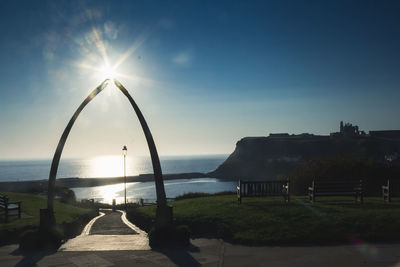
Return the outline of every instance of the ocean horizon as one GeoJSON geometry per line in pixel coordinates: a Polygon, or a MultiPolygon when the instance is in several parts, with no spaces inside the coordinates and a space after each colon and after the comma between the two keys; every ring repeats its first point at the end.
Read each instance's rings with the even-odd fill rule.
{"type": "MultiPolygon", "coordinates": [[[[57,178],[69,178],[73,177],[86,178],[99,178],[120,177],[124,175],[123,156],[104,156],[88,158],[77,158],[61,159],[57,174],[57,178]]],[[[193,155],[171,156],[160,156],[161,167],[164,174],[198,172],[205,173],[213,171],[221,164],[222,164],[229,155],[225,154],[219,154],[217,155],[193,155]]],[[[11,181],[23,181],[48,179],[51,163],[51,159],[40,159],[10,160],[0,160],[0,182],[11,181]]],[[[135,176],[141,174],[153,173],[153,171],[150,157],[143,156],[129,157],[128,155],[126,164],[127,176],[135,176]]]]}

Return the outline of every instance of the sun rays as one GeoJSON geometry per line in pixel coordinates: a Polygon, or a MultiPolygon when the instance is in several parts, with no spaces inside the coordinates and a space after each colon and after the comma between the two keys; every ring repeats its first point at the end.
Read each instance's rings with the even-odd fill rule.
{"type": "Polygon", "coordinates": [[[93,25],[91,29],[85,36],[84,41],[79,41],[81,56],[80,60],[73,65],[81,70],[88,70],[92,79],[99,81],[106,79],[114,80],[112,79],[122,78],[144,84],[150,84],[153,82],[151,79],[134,74],[131,65],[131,69],[123,71],[124,64],[130,57],[134,53],[140,48],[147,39],[149,35],[148,33],[144,33],[138,36],[125,52],[118,53],[112,49],[111,42],[116,42],[116,40],[107,40],[101,30],[100,30],[93,25]],[[119,57],[110,57],[110,51],[113,55],[120,54],[119,57]]]}
{"type": "Polygon", "coordinates": [[[141,35],[130,47],[116,62],[113,68],[117,68],[133,53],[144,43],[148,36],[149,35],[141,35]]]}

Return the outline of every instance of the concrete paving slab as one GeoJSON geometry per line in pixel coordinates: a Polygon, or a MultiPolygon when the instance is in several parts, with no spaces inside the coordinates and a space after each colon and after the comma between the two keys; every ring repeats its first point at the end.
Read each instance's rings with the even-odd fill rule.
{"type": "Polygon", "coordinates": [[[87,254],[89,255],[84,255],[72,257],[69,258],[69,262],[70,261],[74,264],[79,267],[83,267],[85,266],[90,267],[88,266],[99,267],[104,267],[115,266],[115,264],[95,254],[87,254]]]}
{"type": "Polygon", "coordinates": [[[224,265],[231,266],[245,266],[249,264],[249,255],[252,263],[257,263],[257,266],[264,266],[268,265],[277,266],[343,266],[393,266],[397,264],[400,266],[400,244],[395,244],[378,246],[370,244],[365,244],[365,247],[369,246],[369,249],[360,249],[359,247],[350,245],[334,246],[280,247],[249,247],[229,244],[225,243],[224,261],[224,265]]]}
{"type": "Polygon", "coordinates": [[[59,251],[105,251],[109,250],[113,251],[118,250],[150,250],[149,242],[147,237],[141,237],[137,235],[90,235],[85,237],[80,236],[70,240],[64,244],[60,247],[59,251]]]}
{"type": "Polygon", "coordinates": [[[400,244],[384,244],[378,245],[368,244],[369,249],[363,249],[359,247],[348,245],[337,246],[287,247],[252,247],[229,244],[216,239],[194,239],[190,248],[155,250],[133,250],[123,251],[119,250],[103,251],[59,251],[49,255],[44,253],[33,257],[16,253],[17,245],[0,247],[0,266],[48,266],[164,266],[309,266],[395,266],[400,267],[400,244]]]}

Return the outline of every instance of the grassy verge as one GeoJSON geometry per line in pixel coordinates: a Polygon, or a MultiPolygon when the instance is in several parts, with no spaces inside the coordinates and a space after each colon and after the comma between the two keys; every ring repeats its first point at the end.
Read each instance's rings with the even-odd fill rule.
{"type": "MultiPolygon", "coordinates": [[[[38,195],[9,192],[1,192],[0,195],[5,195],[9,197],[10,202],[17,201],[22,201],[21,206],[22,218],[20,219],[16,216],[9,216],[8,223],[4,223],[3,213],[0,217],[0,234],[4,240],[12,238],[13,239],[7,241],[17,241],[24,231],[37,229],[39,225],[39,212],[40,208],[47,208],[47,198],[38,195]]],[[[54,206],[57,224],[59,225],[59,229],[65,236],[69,236],[76,231],[77,225],[82,223],[77,223],[77,220],[84,218],[86,220],[93,216],[93,210],[82,208],[55,201],[54,206]],[[74,229],[71,229],[72,224],[74,229]]],[[[15,215],[17,211],[11,211],[15,215]]]]}
{"type": "MultiPolygon", "coordinates": [[[[400,202],[385,203],[379,198],[364,198],[364,205],[350,203],[352,198],[327,198],[321,199],[329,202],[318,202],[310,205],[304,197],[293,197],[290,204],[283,203],[282,198],[244,198],[242,204],[238,205],[235,195],[222,195],[188,199],[172,202],[176,223],[188,225],[193,234],[199,236],[205,236],[209,235],[223,238],[233,242],[252,245],[293,244],[327,244],[349,242],[360,240],[374,242],[400,241],[400,202]],[[342,203],[345,199],[348,203],[342,203]]],[[[138,207],[131,214],[130,219],[146,230],[155,216],[155,206],[138,207]]]]}

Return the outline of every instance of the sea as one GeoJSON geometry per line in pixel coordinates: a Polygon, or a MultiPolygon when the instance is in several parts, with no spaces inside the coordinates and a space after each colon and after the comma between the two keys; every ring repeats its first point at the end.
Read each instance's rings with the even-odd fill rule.
{"type": "MultiPolygon", "coordinates": [[[[104,156],[84,159],[61,159],[57,175],[57,178],[69,178],[73,177],[86,178],[97,178],[120,177],[124,175],[124,161],[122,156],[104,156]]],[[[51,159],[42,159],[40,160],[14,160],[0,161],[0,182],[7,181],[22,181],[48,179],[51,163],[51,159]]],[[[198,156],[161,156],[160,159],[163,173],[167,174],[196,172],[207,173],[214,170],[225,161],[228,155],[202,155],[198,156]]],[[[164,181],[167,198],[174,198],[180,195],[191,192],[210,193],[215,193],[225,191],[234,191],[236,187],[236,182],[232,181],[222,181],[212,177],[205,178],[177,179],[164,181]]],[[[87,199],[93,199],[98,202],[107,203],[112,203],[113,198],[118,203],[124,203],[124,184],[114,184],[102,186],[77,188],[72,188],[78,200],[87,199]]],[[[127,183],[127,202],[139,202],[141,198],[146,202],[154,202],[156,198],[154,182],[135,182],[131,183],[127,183]]],[[[126,176],[132,176],[142,174],[153,173],[151,161],[150,157],[127,157],[126,162],[126,176]]]]}

